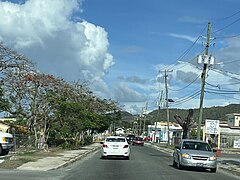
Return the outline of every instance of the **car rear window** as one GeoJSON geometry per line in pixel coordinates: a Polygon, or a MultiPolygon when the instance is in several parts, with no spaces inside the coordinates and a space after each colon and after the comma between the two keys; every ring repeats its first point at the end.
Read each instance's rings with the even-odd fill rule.
{"type": "Polygon", "coordinates": [[[182,145],[182,149],[198,150],[205,151],[211,151],[211,146],[210,148],[209,144],[202,142],[196,142],[188,141],[184,141],[182,145]]]}
{"type": "Polygon", "coordinates": [[[106,142],[125,142],[125,138],[108,138],[107,137],[106,142]]]}

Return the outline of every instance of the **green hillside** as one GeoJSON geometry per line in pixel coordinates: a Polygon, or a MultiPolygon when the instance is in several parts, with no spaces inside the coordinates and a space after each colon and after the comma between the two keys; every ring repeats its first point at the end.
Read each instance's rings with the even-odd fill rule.
{"type": "MultiPolygon", "coordinates": [[[[203,109],[203,124],[205,119],[211,119],[222,120],[226,120],[226,114],[233,113],[240,113],[240,104],[230,104],[232,105],[214,107],[206,108],[203,109]]],[[[165,121],[167,120],[166,115],[166,109],[161,109],[160,108],[159,113],[157,109],[153,111],[148,114],[146,120],[146,124],[150,124],[156,120],[159,121],[165,121]]],[[[175,121],[174,116],[176,114],[177,114],[183,118],[186,118],[188,114],[188,109],[170,109],[172,108],[169,109],[170,115],[170,122],[171,122],[175,121]]],[[[131,124],[136,118],[136,116],[126,112],[121,112],[122,121],[126,122],[124,124],[127,122],[131,124]]],[[[196,122],[198,121],[199,113],[199,109],[193,109],[194,113],[194,115],[193,117],[196,122]]]]}

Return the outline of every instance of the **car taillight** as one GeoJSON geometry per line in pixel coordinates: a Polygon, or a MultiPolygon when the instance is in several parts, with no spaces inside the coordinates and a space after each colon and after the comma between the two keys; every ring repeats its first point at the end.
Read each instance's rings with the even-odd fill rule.
{"type": "Polygon", "coordinates": [[[103,144],[103,147],[107,148],[108,146],[105,144],[103,144]]]}
{"type": "Polygon", "coordinates": [[[128,145],[124,145],[123,149],[124,148],[128,148],[128,145]]]}

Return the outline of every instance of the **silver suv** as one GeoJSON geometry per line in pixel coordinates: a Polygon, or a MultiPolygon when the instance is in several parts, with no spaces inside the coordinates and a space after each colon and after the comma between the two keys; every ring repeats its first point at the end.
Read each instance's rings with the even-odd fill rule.
{"type": "Polygon", "coordinates": [[[176,146],[173,155],[173,166],[182,169],[189,167],[194,167],[198,168],[209,169],[213,172],[216,172],[217,168],[217,158],[213,151],[211,147],[207,142],[198,140],[188,139],[182,139],[178,146],[176,146]]]}

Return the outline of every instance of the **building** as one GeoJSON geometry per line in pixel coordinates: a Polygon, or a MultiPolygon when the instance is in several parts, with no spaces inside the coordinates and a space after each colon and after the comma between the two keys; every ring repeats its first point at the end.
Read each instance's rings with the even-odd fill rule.
{"type": "Polygon", "coordinates": [[[228,126],[233,127],[231,126],[238,127],[240,126],[240,113],[233,113],[229,114],[226,114],[227,118],[228,126]]]}
{"type": "Polygon", "coordinates": [[[13,122],[16,121],[16,118],[0,118],[0,131],[4,132],[8,132],[9,131],[11,127],[9,126],[9,122],[13,122]]]}
{"type": "MultiPolygon", "coordinates": [[[[153,125],[148,125],[148,129],[147,136],[151,138],[154,142],[167,142],[168,140],[168,131],[167,122],[160,121],[162,122],[157,122],[153,125]]],[[[169,133],[170,141],[171,145],[175,138],[181,138],[182,134],[182,127],[177,123],[173,122],[169,122],[169,133]]]]}

